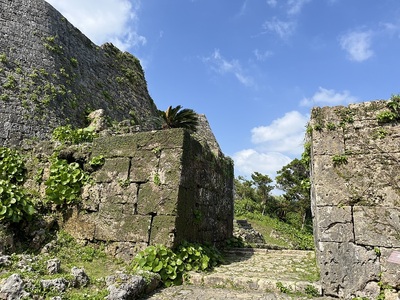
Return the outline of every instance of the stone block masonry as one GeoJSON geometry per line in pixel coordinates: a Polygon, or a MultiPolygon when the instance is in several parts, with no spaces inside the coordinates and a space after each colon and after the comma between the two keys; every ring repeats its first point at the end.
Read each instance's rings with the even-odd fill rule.
{"type": "Polygon", "coordinates": [[[399,265],[387,261],[392,251],[400,251],[400,208],[400,189],[399,185],[400,177],[400,126],[398,122],[378,123],[378,114],[388,110],[386,100],[351,105],[347,107],[335,107],[313,108],[310,125],[312,129],[311,144],[312,163],[311,170],[312,185],[311,194],[316,252],[321,274],[321,282],[325,295],[349,299],[356,297],[364,297],[375,300],[380,294],[396,295],[400,284],[399,265]]]}
{"type": "Polygon", "coordinates": [[[13,145],[21,146],[25,139],[45,139],[54,128],[69,123],[78,127],[85,127],[87,114],[94,110],[103,109],[111,121],[133,120],[138,124],[147,127],[146,122],[157,114],[157,109],[148,92],[144,74],[139,61],[127,52],[123,53],[111,44],[106,44],[100,47],[94,44],[49,4],[43,0],[0,0],[0,145],[6,146],[13,145]]]}
{"type": "Polygon", "coordinates": [[[129,260],[139,250],[149,245],[164,244],[172,247],[178,245],[181,241],[220,243],[232,236],[233,226],[233,165],[231,160],[222,156],[217,156],[206,145],[202,145],[186,131],[182,129],[143,132],[127,135],[100,137],[94,141],[91,155],[95,157],[101,155],[106,159],[104,165],[92,175],[94,183],[84,187],[83,202],[66,217],[63,227],[76,238],[82,240],[107,242],[109,253],[129,260]]]}

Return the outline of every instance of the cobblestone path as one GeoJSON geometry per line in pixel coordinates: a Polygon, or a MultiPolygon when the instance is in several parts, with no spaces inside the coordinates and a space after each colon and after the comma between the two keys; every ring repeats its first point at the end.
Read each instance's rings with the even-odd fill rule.
{"type": "MultiPolygon", "coordinates": [[[[185,285],[168,288],[157,291],[143,299],[160,300],[190,300],[243,299],[247,300],[264,299],[307,299],[307,293],[316,292],[320,295],[321,291],[318,281],[318,273],[315,261],[314,251],[280,250],[252,249],[236,249],[226,254],[226,263],[216,268],[210,273],[191,273],[189,281],[185,285]]],[[[325,296],[312,299],[331,299],[325,296]]]]}

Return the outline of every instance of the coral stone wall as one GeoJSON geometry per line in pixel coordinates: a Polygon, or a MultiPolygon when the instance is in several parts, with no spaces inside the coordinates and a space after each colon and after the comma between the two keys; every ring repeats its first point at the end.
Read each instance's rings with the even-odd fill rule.
{"type": "Polygon", "coordinates": [[[92,149],[92,156],[105,156],[105,163],[99,170],[92,174],[95,183],[84,188],[82,204],[67,217],[64,228],[78,239],[90,241],[103,241],[108,243],[108,251],[114,255],[128,259],[136,252],[148,245],[163,244],[173,247],[183,241],[219,243],[231,237],[233,229],[233,165],[231,160],[222,156],[215,156],[207,146],[203,146],[186,131],[181,128],[161,131],[143,132],[129,135],[101,137],[95,140],[92,149]]]}
{"type": "Polygon", "coordinates": [[[400,282],[399,264],[390,262],[389,257],[395,251],[400,251],[400,185],[400,127],[398,122],[379,123],[377,117],[380,112],[388,111],[386,100],[352,105],[345,107],[313,108],[310,125],[313,129],[311,139],[312,161],[312,205],[316,251],[321,273],[321,281],[325,294],[347,299],[357,296],[375,300],[379,294],[384,294],[391,299],[397,299],[397,292],[400,282]]]}
{"type": "Polygon", "coordinates": [[[69,123],[84,128],[87,114],[94,110],[103,109],[110,120],[121,121],[125,119],[133,119],[138,123],[144,123],[157,114],[157,109],[148,93],[143,71],[139,61],[129,53],[123,53],[109,43],[99,47],[94,44],[50,5],[43,0],[0,0],[0,145],[21,145],[23,140],[33,138],[45,139],[55,127],[69,123]]]}

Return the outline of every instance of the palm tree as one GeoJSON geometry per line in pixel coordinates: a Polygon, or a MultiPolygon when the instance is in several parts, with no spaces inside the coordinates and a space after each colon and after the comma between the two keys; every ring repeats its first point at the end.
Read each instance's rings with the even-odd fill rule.
{"type": "Polygon", "coordinates": [[[168,107],[166,111],[160,111],[160,115],[163,121],[162,127],[163,129],[176,128],[185,128],[190,130],[194,132],[197,130],[198,121],[198,117],[195,111],[191,109],[182,109],[182,106],[179,105],[174,108],[171,106],[168,107]]]}

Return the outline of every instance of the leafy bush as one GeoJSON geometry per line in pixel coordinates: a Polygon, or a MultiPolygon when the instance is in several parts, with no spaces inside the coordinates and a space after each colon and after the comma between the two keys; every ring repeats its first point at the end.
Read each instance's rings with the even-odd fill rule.
{"type": "Polygon", "coordinates": [[[0,179],[7,180],[14,183],[22,183],[25,179],[25,175],[26,171],[23,160],[17,151],[9,148],[2,147],[0,150],[0,179]]]}
{"type": "Polygon", "coordinates": [[[185,242],[177,248],[175,252],[163,245],[150,246],[137,254],[132,263],[132,270],[146,270],[160,274],[162,280],[165,286],[177,285],[182,284],[184,276],[188,271],[204,271],[212,268],[218,264],[222,259],[222,255],[214,248],[185,242]]]}
{"type": "Polygon", "coordinates": [[[384,111],[379,113],[378,112],[377,118],[379,123],[389,123],[394,121],[398,118],[397,114],[391,111],[384,111]]]}
{"type": "Polygon", "coordinates": [[[92,142],[93,140],[97,135],[92,127],[83,128],[75,129],[70,125],[65,125],[67,126],[62,126],[55,128],[52,134],[52,138],[57,141],[64,143],[79,144],[79,143],[88,142],[92,142]]]}
{"type": "Polygon", "coordinates": [[[2,147],[0,150],[0,221],[5,220],[13,222],[18,222],[25,218],[29,219],[31,215],[33,215],[35,211],[30,199],[21,185],[24,181],[26,171],[23,160],[17,151],[7,148],[2,147]]]}
{"type": "Polygon", "coordinates": [[[79,198],[81,191],[82,186],[89,181],[89,175],[84,172],[80,167],[78,163],[74,162],[69,164],[66,160],[55,158],[52,162],[50,169],[50,174],[48,179],[45,183],[46,187],[46,193],[47,199],[57,204],[68,204],[76,202],[79,198]]]}
{"type": "Polygon", "coordinates": [[[0,179],[0,221],[5,220],[17,223],[23,219],[29,219],[35,212],[34,206],[32,204],[29,198],[21,187],[8,181],[0,179]]]}

